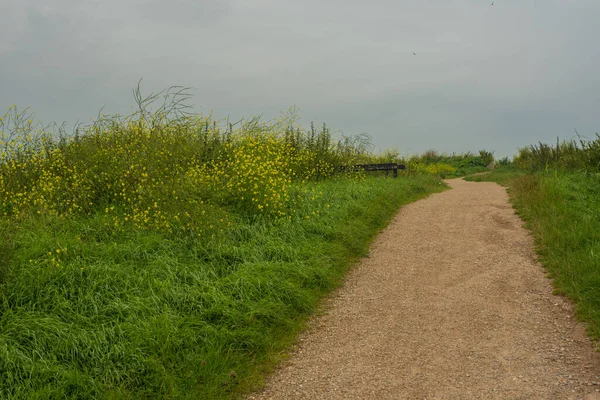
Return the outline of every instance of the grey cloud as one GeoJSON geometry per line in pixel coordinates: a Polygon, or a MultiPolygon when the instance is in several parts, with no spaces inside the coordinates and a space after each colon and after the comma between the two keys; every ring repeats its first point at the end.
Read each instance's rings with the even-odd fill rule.
{"type": "Polygon", "coordinates": [[[75,2],[68,0],[9,0],[10,8],[0,4],[2,33],[10,32],[0,38],[0,109],[14,103],[31,104],[42,119],[76,120],[92,117],[103,104],[111,112],[128,112],[132,103],[131,89],[142,76],[145,92],[158,91],[174,84],[197,88],[193,101],[200,111],[235,117],[258,113],[269,119],[296,103],[305,121],[325,121],[346,132],[370,132],[377,147],[394,147],[416,152],[432,147],[452,151],[497,148],[499,155],[511,155],[517,148],[536,141],[571,135],[573,127],[586,134],[600,129],[596,114],[600,101],[600,85],[596,70],[600,62],[600,47],[595,43],[600,31],[596,22],[600,7],[596,0],[527,2],[497,1],[494,7],[480,0],[441,1],[382,0],[369,2],[355,0],[305,1],[259,0],[200,1],[114,0],[75,2]]]}
{"type": "Polygon", "coordinates": [[[183,24],[212,25],[216,23],[230,12],[230,8],[227,2],[222,0],[150,0],[143,3],[140,7],[141,15],[156,23],[183,24]]]}

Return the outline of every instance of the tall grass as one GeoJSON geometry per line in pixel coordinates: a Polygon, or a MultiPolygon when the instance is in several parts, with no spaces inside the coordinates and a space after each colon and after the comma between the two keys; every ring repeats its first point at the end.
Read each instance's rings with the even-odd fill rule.
{"type": "Polygon", "coordinates": [[[232,398],[259,384],[263,373],[274,365],[323,295],[336,286],[353,261],[366,253],[370,241],[402,204],[443,189],[438,178],[428,175],[381,180],[354,173],[332,177],[333,165],[358,163],[372,156],[368,137],[334,137],[326,126],[304,129],[296,123],[294,111],[275,121],[265,122],[252,118],[233,124],[216,122],[209,118],[191,114],[180,104],[186,93],[176,89],[153,111],[148,107],[160,97],[136,95],[140,111],[130,116],[103,116],[68,137],[57,137],[32,122],[29,114],[11,109],[1,120],[0,201],[0,326],[0,399],[34,398],[232,398]]]}
{"type": "Polygon", "coordinates": [[[515,164],[520,168],[525,170],[534,171],[553,169],[560,169],[568,171],[577,171],[600,172],[600,135],[596,134],[596,139],[592,140],[574,139],[561,141],[557,138],[556,144],[539,143],[521,149],[514,160],[515,164]]]}
{"type": "Polygon", "coordinates": [[[452,154],[440,153],[434,150],[429,150],[422,154],[410,157],[402,161],[407,165],[407,173],[422,174],[424,173],[437,175],[443,178],[464,176],[473,173],[486,171],[488,165],[494,161],[493,152],[484,150],[480,150],[478,155],[474,154],[470,152],[458,154],[454,153],[452,154]]]}
{"type": "Polygon", "coordinates": [[[212,215],[215,207],[233,208],[248,215],[268,215],[288,219],[293,211],[292,183],[331,177],[335,165],[356,163],[367,156],[368,144],[361,137],[333,139],[327,126],[305,130],[296,124],[294,111],[275,121],[264,122],[254,118],[246,119],[235,124],[220,124],[210,118],[187,113],[180,109],[181,90],[165,96],[171,100],[152,112],[148,110],[157,95],[144,98],[137,94],[139,111],[131,116],[102,116],[90,126],[78,128],[75,135],[58,139],[42,129],[36,129],[27,113],[19,113],[12,109],[0,120],[0,215],[15,217],[27,213],[47,213],[58,216],[85,215],[104,209],[107,222],[117,227],[130,222],[139,227],[203,234],[220,225],[210,221],[207,226],[192,226],[203,215],[212,215]],[[190,210],[202,214],[192,216],[190,210]]]}

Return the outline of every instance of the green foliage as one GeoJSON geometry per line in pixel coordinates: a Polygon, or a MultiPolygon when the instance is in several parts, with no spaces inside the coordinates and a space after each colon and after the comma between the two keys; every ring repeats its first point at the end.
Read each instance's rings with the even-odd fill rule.
{"type": "Polygon", "coordinates": [[[416,174],[428,174],[440,176],[441,178],[445,178],[452,175],[456,172],[456,168],[448,164],[441,162],[435,163],[431,163],[427,164],[419,160],[415,160],[410,162],[408,166],[408,172],[416,174]]]}
{"type": "Polygon", "coordinates": [[[430,150],[421,155],[409,158],[406,162],[408,173],[419,174],[424,173],[437,175],[443,178],[464,176],[473,173],[486,171],[488,165],[493,159],[493,153],[484,150],[480,151],[480,155],[477,156],[469,152],[461,154],[451,154],[439,153],[433,150],[430,150]]]}
{"type": "Polygon", "coordinates": [[[480,158],[482,162],[486,164],[486,166],[495,161],[494,160],[493,152],[488,151],[484,150],[480,150],[479,153],[479,158],[480,158]]]}
{"type": "Polygon", "coordinates": [[[515,166],[512,160],[511,160],[507,157],[503,157],[503,158],[498,160],[497,162],[497,166],[501,168],[514,168],[515,166]]]}
{"type": "Polygon", "coordinates": [[[506,186],[510,186],[511,182],[526,175],[527,173],[521,170],[516,169],[514,166],[510,165],[508,166],[501,166],[492,171],[488,173],[483,174],[467,175],[464,179],[468,181],[479,182],[495,182],[501,185],[506,186]]]}
{"type": "Polygon", "coordinates": [[[7,272],[0,286],[0,397],[5,398],[213,398],[232,397],[260,381],[261,372],[278,359],[280,352],[290,341],[321,296],[339,283],[339,279],[353,261],[367,252],[370,241],[394,214],[400,205],[443,188],[436,178],[423,176],[403,179],[338,179],[294,185],[293,191],[298,209],[292,220],[275,222],[266,217],[249,219],[238,215],[223,233],[213,238],[171,235],[165,232],[140,229],[130,225],[120,230],[104,225],[104,212],[62,218],[54,215],[32,215],[22,220],[19,229],[10,233],[12,245],[7,272]]]}
{"type": "Polygon", "coordinates": [[[323,295],[335,287],[354,260],[367,253],[370,242],[401,205],[445,188],[433,175],[381,180],[354,173],[332,175],[334,166],[356,164],[374,157],[368,135],[333,138],[328,126],[301,128],[294,109],[277,121],[263,122],[253,117],[234,125],[187,113],[185,91],[175,88],[155,111],[151,110],[159,95],[144,98],[135,91],[139,111],[130,116],[102,116],[90,126],[80,127],[73,136],[56,137],[49,129],[33,124],[31,114],[11,109],[0,121],[0,342],[0,399],[42,398],[96,399],[101,398],[233,398],[258,384],[265,370],[275,364],[323,295]]]}
{"type": "Polygon", "coordinates": [[[550,169],[559,169],[567,171],[577,171],[600,172],[600,135],[596,134],[596,140],[569,140],[561,142],[557,137],[556,145],[541,143],[523,148],[518,153],[513,162],[521,169],[531,171],[544,171],[550,169]]]}
{"type": "Polygon", "coordinates": [[[245,119],[236,125],[219,123],[207,117],[185,113],[185,107],[180,104],[187,96],[181,90],[165,93],[165,103],[155,111],[150,110],[158,95],[143,98],[137,89],[136,95],[139,111],[127,117],[103,115],[91,125],[78,128],[75,135],[55,139],[52,133],[32,123],[29,110],[18,112],[13,107],[0,121],[0,215],[16,218],[32,213],[68,217],[74,215],[91,215],[104,211],[106,225],[117,228],[132,224],[140,228],[195,235],[217,234],[228,221],[225,216],[218,217],[218,224],[201,217],[219,209],[252,216],[265,215],[275,218],[291,218],[295,208],[294,199],[290,195],[291,183],[323,179],[331,176],[336,165],[351,165],[370,155],[370,137],[362,135],[333,139],[329,128],[325,124],[319,131],[312,125],[308,131],[296,124],[296,110],[292,109],[278,120],[263,122],[256,118],[245,119]]]}

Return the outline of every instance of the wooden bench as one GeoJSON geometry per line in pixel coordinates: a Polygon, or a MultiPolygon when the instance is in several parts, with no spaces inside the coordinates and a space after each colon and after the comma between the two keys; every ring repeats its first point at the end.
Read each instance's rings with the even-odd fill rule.
{"type": "Polygon", "coordinates": [[[405,170],[405,164],[389,163],[381,163],[379,164],[361,164],[350,166],[338,167],[337,169],[342,171],[347,170],[358,171],[356,170],[373,171],[385,171],[387,176],[389,173],[389,171],[393,171],[394,178],[398,178],[398,170],[405,170]]]}

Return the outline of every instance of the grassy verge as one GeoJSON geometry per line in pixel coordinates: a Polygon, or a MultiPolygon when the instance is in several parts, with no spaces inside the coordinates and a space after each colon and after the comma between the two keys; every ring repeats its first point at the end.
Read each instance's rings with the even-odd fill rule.
{"type": "Polygon", "coordinates": [[[491,174],[469,178],[469,180],[492,181],[508,186],[512,201],[519,214],[526,222],[526,226],[533,232],[540,260],[552,277],[557,293],[565,295],[572,299],[576,307],[577,316],[587,324],[589,335],[595,339],[600,339],[600,175],[596,173],[564,173],[554,172],[527,174],[521,172],[499,171],[491,174]]]}
{"type": "Polygon", "coordinates": [[[522,171],[514,169],[505,169],[499,168],[488,173],[475,175],[467,175],[464,179],[468,181],[477,182],[495,182],[501,185],[505,186],[509,186],[511,182],[526,175],[526,173],[522,171]]]}
{"type": "Polygon", "coordinates": [[[402,161],[406,164],[407,172],[427,173],[441,176],[443,178],[450,178],[461,177],[475,173],[488,171],[487,166],[494,160],[492,152],[481,150],[478,156],[472,153],[452,154],[439,153],[433,150],[429,150],[421,155],[411,157],[402,161]]]}
{"type": "Polygon", "coordinates": [[[41,213],[23,217],[17,227],[7,217],[0,221],[1,232],[7,239],[0,246],[0,398],[62,398],[85,399],[108,398],[234,398],[260,384],[263,374],[275,364],[284,348],[290,344],[321,297],[337,285],[345,271],[368,250],[370,242],[401,205],[444,189],[437,178],[423,176],[397,179],[368,178],[364,180],[340,179],[307,183],[293,195],[298,196],[296,217],[287,222],[258,217],[233,217],[231,226],[207,239],[194,236],[181,236],[128,226],[112,230],[103,212],[64,218],[41,213]]]}

